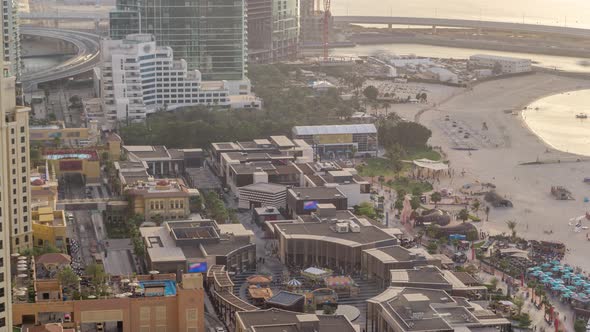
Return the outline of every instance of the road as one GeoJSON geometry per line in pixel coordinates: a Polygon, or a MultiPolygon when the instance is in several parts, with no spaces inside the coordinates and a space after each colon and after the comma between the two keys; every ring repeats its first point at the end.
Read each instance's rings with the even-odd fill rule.
{"type": "Polygon", "coordinates": [[[22,26],[20,30],[22,35],[27,35],[42,36],[48,38],[53,38],[66,41],[75,45],[78,51],[77,55],[57,66],[36,72],[23,75],[21,79],[23,83],[23,87],[24,91],[30,91],[36,88],[38,84],[71,77],[92,70],[100,61],[100,36],[94,34],[83,32],[68,30],[22,26]]]}

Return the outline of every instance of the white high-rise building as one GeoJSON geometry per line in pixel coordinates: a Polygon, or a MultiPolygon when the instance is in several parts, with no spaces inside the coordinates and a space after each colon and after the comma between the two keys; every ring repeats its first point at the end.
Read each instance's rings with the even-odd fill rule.
{"type": "MultiPolygon", "coordinates": [[[[29,136],[28,132],[29,108],[16,106],[16,79],[10,72],[11,66],[0,57],[0,67],[2,71],[0,77],[0,332],[12,331],[12,309],[11,296],[12,290],[10,262],[11,248],[14,253],[31,247],[32,239],[32,230],[30,218],[30,189],[29,180],[30,176],[29,155],[29,136]]],[[[0,44],[0,52],[3,52],[4,44],[0,44]]],[[[5,16],[0,19],[0,23],[4,22],[5,16]]]]}
{"type": "Polygon", "coordinates": [[[19,4],[17,0],[2,0],[3,22],[3,39],[4,61],[10,64],[11,70],[11,74],[15,76],[18,80],[21,75],[21,69],[22,65],[21,60],[21,45],[19,23],[18,14],[19,4]]]}
{"type": "MultiPolygon", "coordinates": [[[[230,92],[235,90],[244,91],[244,95],[249,95],[249,81],[244,81],[237,90],[230,82],[224,81],[202,81],[200,70],[189,70],[185,59],[173,60],[173,50],[169,47],[159,47],[154,40],[153,36],[145,34],[132,34],[121,40],[104,40],[101,45],[102,67],[95,69],[95,78],[107,121],[113,122],[120,121],[132,122],[143,121],[147,114],[161,110],[170,110],[185,106],[203,105],[225,107],[232,107],[230,92]]],[[[252,107],[260,107],[260,101],[253,98],[252,107]]],[[[243,96],[238,99],[244,101],[243,96]]]]}

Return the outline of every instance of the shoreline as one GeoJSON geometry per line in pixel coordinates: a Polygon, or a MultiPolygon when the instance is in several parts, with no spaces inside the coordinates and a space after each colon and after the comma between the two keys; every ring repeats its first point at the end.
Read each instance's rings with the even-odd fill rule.
{"type": "Polygon", "coordinates": [[[577,90],[590,89],[590,81],[542,73],[534,75],[481,83],[434,108],[435,112],[426,112],[421,115],[420,122],[428,126],[434,133],[429,144],[443,147],[455,169],[465,171],[465,176],[442,180],[435,190],[446,188],[456,189],[466,184],[478,181],[494,183],[499,194],[507,196],[515,205],[509,209],[491,209],[490,221],[477,226],[483,230],[493,233],[509,232],[505,220],[514,220],[518,222],[517,230],[520,236],[529,239],[559,241],[567,244],[570,249],[564,261],[590,271],[590,262],[584,256],[589,244],[584,233],[575,233],[567,223],[569,219],[585,213],[590,207],[582,198],[588,196],[588,185],[581,180],[590,173],[590,163],[585,162],[532,164],[522,167],[522,161],[571,159],[581,156],[552,148],[548,151],[546,142],[529,128],[522,116],[523,107],[547,96],[577,90]],[[486,121],[490,130],[483,133],[499,145],[484,146],[470,154],[452,149],[452,140],[440,126],[446,114],[472,128],[481,128],[481,123],[486,121]],[[571,201],[555,201],[548,191],[553,185],[562,185],[569,189],[577,200],[571,201]],[[506,109],[519,110],[516,115],[504,113],[506,109]],[[546,235],[547,230],[552,230],[554,234],[546,235]]]}
{"type": "Polygon", "coordinates": [[[401,44],[418,44],[432,46],[436,46],[458,48],[468,48],[507,52],[524,53],[539,55],[559,56],[573,58],[590,58],[590,50],[582,50],[574,48],[562,48],[558,47],[554,48],[519,44],[514,44],[503,42],[447,38],[442,37],[432,38],[428,36],[419,35],[410,37],[408,36],[389,36],[382,35],[369,38],[365,37],[352,37],[350,41],[358,45],[401,44]]]}

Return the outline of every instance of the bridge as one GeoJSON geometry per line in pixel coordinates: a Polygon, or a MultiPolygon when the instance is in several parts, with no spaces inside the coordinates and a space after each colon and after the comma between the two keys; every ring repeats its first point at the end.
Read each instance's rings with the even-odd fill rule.
{"type": "Polygon", "coordinates": [[[94,34],[83,32],[68,30],[23,26],[21,29],[21,34],[62,40],[73,44],[77,50],[77,54],[66,61],[54,67],[24,75],[20,78],[23,83],[23,88],[26,92],[34,90],[38,84],[71,77],[90,71],[100,62],[100,36],[94,34]]]}
{"type": "Polygon", "coordinates": [[[67,13],[59,12],[39,12],[35,13],[19,13],[19,18],[22,20],[66,20],[85,21],[108,20],[109,18],[108,13],[102,12],[95,12],[91,13],[81,12],[65,12],[67,13]]]}
{"type": "Polygon", "coordinates": [[[374,16],[334,16],[334,22],[344,24],[382,24],[391,26],[396,25],[427,26],[431,26],[435,32],[437,27],[444,27],[465,28],[522,32],[549,34],[554,34],[577,37],[590,37],[590,29],[577,28],[560,26],[541,25],[504,22],[472,20],[433,18],[374,16]]]}

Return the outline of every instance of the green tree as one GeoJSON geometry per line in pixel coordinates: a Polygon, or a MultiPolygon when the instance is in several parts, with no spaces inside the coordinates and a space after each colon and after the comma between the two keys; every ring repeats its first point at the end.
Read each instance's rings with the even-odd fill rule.
{"type": "Polygon", "coordinates": [[[435,207],[438,205],[436,204],[442,200],[442,196],[440,192],[436,191],[430,195],[430,200],[435,203],[435,207]]]}
{"type": "Polygon", "coordinates": [[[68,266],[58,271],[57,278],[61,285],[64,289],[64,292],[68,295],[68,299],[72,295],[74,291],[78,290],[79,286],[79,278],[72,269],[72,268],[68,266]]]}
{"type": "Polygon", "coordinates": [[[369,218],[375,218],[376,216],[376,212],[372,203],[368,202],[363,202],[358,205],[354,207],[355,213],[355,214],[368,217],[369,218]]]}
{"type": "Polygon", "coordinates": [[[465,223],[469,218],[469,211],[468,213],[467,209],[463,209],[459,211],[458,215],[458,219],[464,222],[462,223],[465,223]]]}
{"type": "Polygon", "coordinates": [[[586,321],[581,319],[577,319],[574,324],[574,331],[577,332],[585,332],[586,330],[586,321]]]}
{"type": "Polygon", "coordinates": [[[189,202],[189,209],[191,212],[192,213],[200,213],[202,210],[203,205],[203,201],[201,195],[197,195],[199,196],[194,196],[190,197],[189,202]]]}
{"type": "Polygon", "coordinates": [[[363,95],[366,96],[364,97],[371,101],[376,101],[379,93],[379,91],[375,86],[369,85],[371,86],[367,86],[363,91],[363,95]]]}
{"type": "Polygon", "coordinates": [[[472,210],[477,216],[480,208],[481,208],[481,204],[479,200],[477,200],[477,199],[473,201],[471,207],[472,210]]]}
{"type": "Polygon", "coordinates": [[[515,296],[512,301],[515,305],[517,310],[517,315],[521,315],[522,310],[525,302],[524,298],[522,296],[518,295],[519,296],[515,296]]]}
{"type": "Polygon", "coordinates": [[[490,280],[491,289],[494,291],[496,290],[498,285],[499,281],[496,277],[492,277],[490,280]]]}
{"type": "Polygon", "coordinates": [[[145,245],[142,238],[139,236],[134,236],[131,238],[133,249],[133,250],[136,256],[141,257],[145,257],[146,250],[145,245]]]}
{"type": "Polygon", "coordinates": [[[525,329],[529,328],[532,322],[530,317],[528,313],[521,313],[519,319],[519,327],[525,329]]]}
{"type": "Polygon", "coordinates": [[[418,209],[421,205],[420,198],[419,196],[412,196],[411,200],[410,201],[411,208],[414,210],[418,209]]]}
{"type": "Polygon", "coordinates": [[[386,148],[385,157],[390,161],[390,166],[396,173],[400,172],[403,168],[403,158],[405,157],[406,153],[402,146],[398,144],[394,144],[386,148]]]}
{"type": "Polygon", "coordinates": [[[386,119],[378,122],[378,138],[381,145],[387,148],[395,144],[400,144],[404,149],[413,148],[425,148],[432,134],[430,130],[422,125],[414,122],[408,122],[398,121],[395,119],[386,119]]]}
{"type": "Polygon", "coordinates": [[[432,254],[436,254],[438,250],[438,246],[436,242],[434,241],[430,241],[432,242],[429,242],[426,248],[427,248],[428,253],[432,254]]]}
{"type": "Polygon", "coordinates": [[[90,281],[97,293],[103,293],[106,288],[105,282],[106,282],[108,276],[104,270],[103,265],[94,263],[87,266],[85,270],[86,275],[90,278],[90,281]]]}
{"type": "Polygon", "coordinates": [[[509,220],[505,222],[507,226],[511,232],[511,235],[512,239],[515,239],[517,234],[516,228],[517,226],[517,222],[513,220],[509,220]]]}

